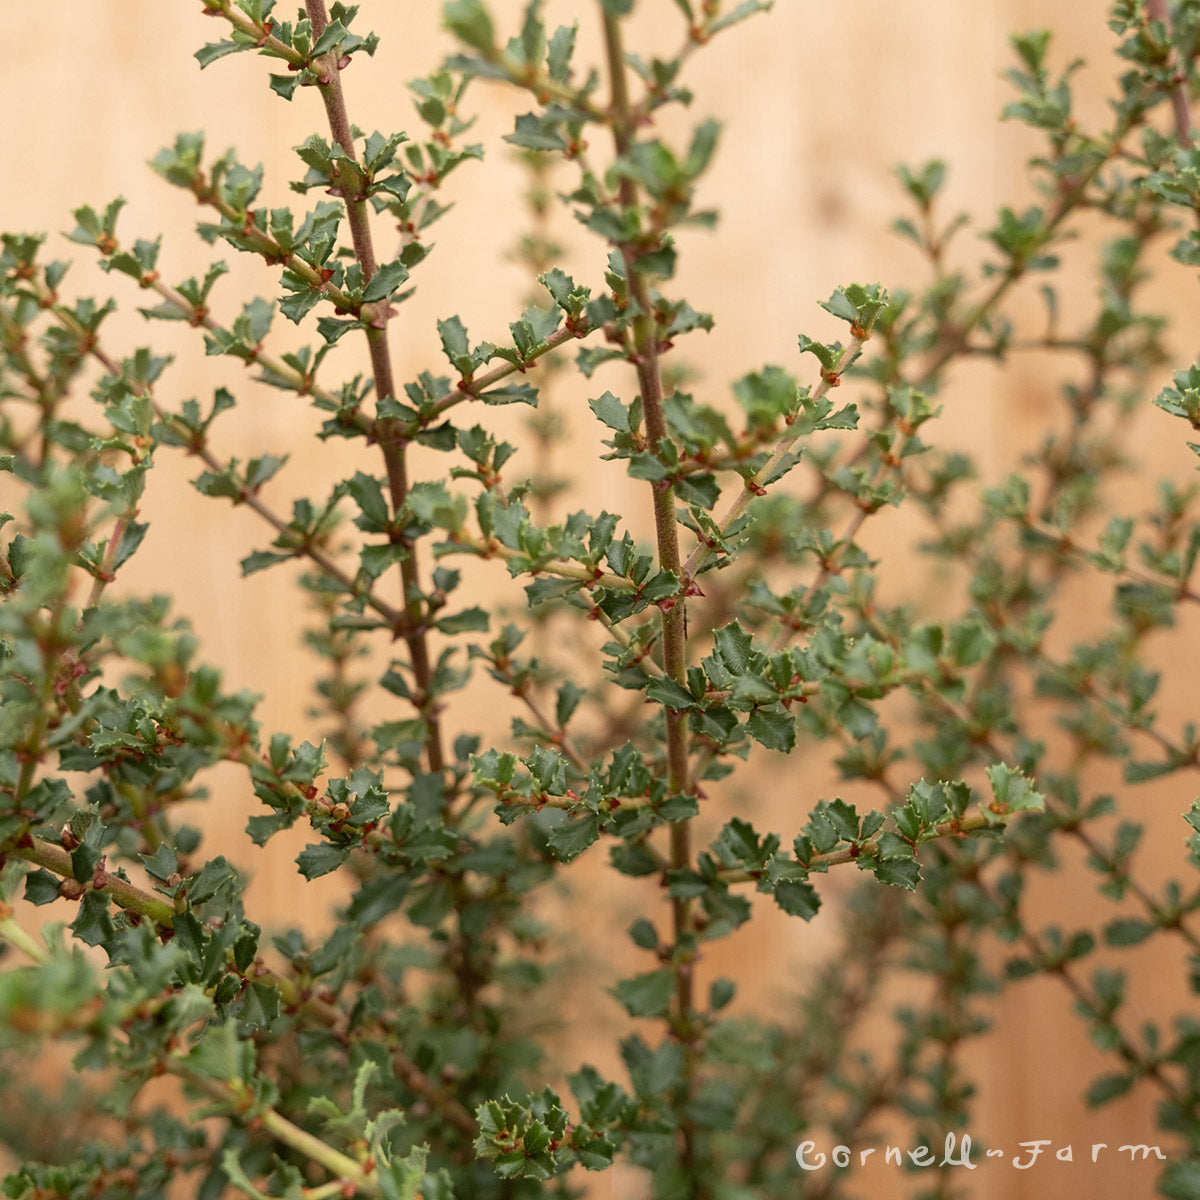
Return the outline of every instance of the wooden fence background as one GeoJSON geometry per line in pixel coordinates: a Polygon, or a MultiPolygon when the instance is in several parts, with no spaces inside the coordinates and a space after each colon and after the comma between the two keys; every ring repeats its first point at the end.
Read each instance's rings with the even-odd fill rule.
{"type": "MultiPolygon", "coordinates": [[[[796,367],[795,334],[837,333],[815,304],[843,282],[880,279],[891,286],[923,277],[916,253],[886,230],[903,205],[890,168],[938,156],[951,164],[945,211],[965,209],[985,223],[998,204],[1033,203],[1022,169],[1032,143],[1023,129],[994,120],[1010,91],[1000,76],[1012,63],[1005,33],[1038,25],[1056,28],[1056,64],[1081,56],[1091,64],[1076,77],[1081,117],[1101,116],[1114,50],[1100,0],[894,0],[779,0],[772,15],[749,22],[695,58],[689,78],[699,116],[715,110],[726,122],[718,164],[703,199],[725,213],[717,234],[690,235],[682,246],[680,292],[716,314],[716,329],[688,344],[713,395],[744,371],[769,361],[796,367]]],[[[293,147],[322,122],[307,92],[286,105],[266,89],[264,63],[248,54],[220,62],[202,75],[190,54],[224,27],[201,17],[199,4],[125,0],[105,4],[5,5],[8,53],[0,79],[0,228],[69,229],[71,206],[128,197],[121,228],[128,238],[166,233],[161,266],[168,280],[195,272],[194,207],[143,164],[179,130],[205,129],[213,150],[235,145],[244,162],[264,162],[272,203],[284,203],[293,147]]],[[[230,682],[265,694],[264,724],[306,734],[306,664],[297,642],[302,624],[284,575],[272,571],[241,581],[237,559],[266,540],[252,518],[195,495],[186,464],[156,481],[147,505],[163,513],[131,569],[137,587],[171,589],[230,682]]],[[[1101,1063],[1070,1010],[1070,996],[1044,981],[1015,988],[998,1008],[996,1032],[977,1051],[984,1078],[976,1138],[1011,1147],[1021,1139],[1047,1138],[1085,1158],[1092,1142],[1154,1141],[1151,1090],[1095,1113],[1080,1096],[1101,1063]]],[[[402,380],[439,363],[433,319],[458,312],[474,336],[501,340],[527,286],[519,269],[500,257],[520,231],[522,176],[511,160],[495,156],[455,181],[456,212],[436,231],[439,247],[392,331],[402,380]]],[[[947,434],[967,443],[996,474],[1039,441],[1053,389],[1036,360],[1015,359],[1002,370],[962,370],[945,396],[947,434]]],[[[360,20],[384,38],[375,61],[358,60],[345,81],[353,120],[386,130],[414,122],[403,82],[434,67],[447,46],[433,0],[403,4],[366,1],[360,20]]],[[[1043,1163],[1028,1171],[989,1167],[968,1180],[973,1200],[1032,1200],[1077,1193],[1098,1200],[1151,1193],[1151,1171],[1043,1163]]],[[[296,488],[341,469],[292,436],[312,428],[312,415],[291,401],[267,395],[244,405],[223,431],[225,451],[242,457],[289,448],[296,488]]],[[[291,920],[294,868],[285,853],[262,860],[241,834],[252,797],[232,774],[227,792],[216,791],[210,821],[255,872],[251,909],[291,920]]],[[[769,919],[719,955],[712,968],[749,980],[749,1000],[769,998],[794,976],[806,930],[769,919]]],[[[1135,794],[1153,851],[1142,864],[1150,878],[1179,869],[1188,794],[1175,782],[1135,794]]],[[[1165,944],[1133,983],[1147,1013],[1183,998],[1183,951],[1165,944]]],[[[1045,890],[1046,911],[1066,927],[1093,915],[1092,888],[1070,864],[1045,890]]],[[[179,361],[169,380],[180,396],[211,394],[215,370],[187,331],[169,330],[179,361]]],[[[794,763],[763,776],[765,807],[835,792],[833,777],[798,774],[794,763]]],[[[1146,420],[1138,448],[1157,471],[1193,469],[1172,422],[1146,420]]],[[[677,41],[678,13],[669,0],[641,0],[638,19],[664,51],[677,41]]],[[[484,136],[511,127],[512,100],[485,86],[471,97],[484,136]]],[[[232,307],[239,288],[267,292],[272,281],[225,249],[233,271],[216,293],[232,307]]],[[[1193,637],[1166,690],[1184,719],[1197,666],[1193,637]]],[[[615,475],[581,480],[576,505],[623,507],[615,475]]],[[[581,20],[581,37],[595,36],[595,4],[550,4],[549,18],[581,20]]],[[[595,278],[596,251],[559,226],[581,277],[595,278]]],[[[891,1170],[872,1175],[873,1196],[909,1195],[916,1184],[891,1170]]],[[[1194,280],[1177,269],[1162,286],[1195,316],[1194,280]]],[[[87,251],[63,243],[55,252],[78,260],[78,288],[97,287],[87,251]]],[[[634,1197],[630,1177],[614,1172],[597,1180],[596,1196],[634,1197]]],[[[137,318],[122,318],[107,336],[130,347],[149,336],[137,318]]],[[[519,6],[509,0],[494,6],[509,28],[519,6]]],[[[1180,366],[1195,356],[1195,341],[1175,345],[1180,366]]],[[[596,435],[568,412],[568,425],[580,439],[596,435]]],[[[479,688],[480,715],[496,700],[479,688]]],[[[1081,622],[1091,598],[1079,595],[1081,622]]],[[[905,583],[885,573],[884,588],[905,583]]],[[[968,232],[963,257],[976,253],[968,232]]]]}

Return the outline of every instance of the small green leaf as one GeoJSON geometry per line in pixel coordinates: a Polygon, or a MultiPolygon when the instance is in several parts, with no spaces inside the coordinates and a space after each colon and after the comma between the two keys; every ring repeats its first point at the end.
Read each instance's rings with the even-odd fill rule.
{"type": "Polygon", "coordinates": [[[453,0],[443,6],[443,21],[446,28],[463,42],[487,56],[493,52],[495,45],[495,35],[490,15],[482,0],[453,0]]]}
{"type": "Polygon", "coordinates": [[[796,880],[783,880],[773,888],[774,900],[784,912],[807,921],[812,919],[818,911],[821,903],[818,894],[809,882],[796,880]]]}
{"type": "Polygon", "coordinates": [[[403,262],[398,259],[381,265],[364,288],[362,299],[367,302],[376,302],[392,296],[409,277],[408,269],[403,262]]]}
{"type": "Polygon", "coordinates": [[[336,846],[325,843],[309,844],[295,859],[301,874],[309,881],[338,869],[345,861],[349,854],[349,848],[336,846]]]}
{"type": "Polygon", "coordinates": [[[782,705],[756,709],[747,720],[747,730],[755,740],[769,749],[786,753],[794,748],[796,740],[796,721],[782,705]]]}
{"type": "Polygon", "coordinates": [[[1111,1073],[1099,1077],[1090,1084],[1085,1095],[1086,1103],[1092,1107],[1099,1107],[1129,1092],[1135,1081],[1137,1075],[1130,1073],[1111,1073]]]}
{"type": "Polygon", "coordinates": [[[559,861],[568,862],[572,860],[594,843],[599,838],[599,818],[594,814],[589,813],[575,817],[571,817],[551,829],[547,836],[547,841],[559,861]]]}
{"type": "Polygon", "coordinates": [[[1112,946],[1129,946],[1138,944],[1153,934],[1157,927],[1154,923],[1137,918],[1118,918],[1109,923],[1105,928],[1104,932],[1107,943],[1112,946]]]}
{"type": "Polygon", "coordinates": [[[675,984],[674,972],[664,968],[655,971],[644,973],[620,982],[611,990],[632,1017],[652,1017],[665,1015],[669,1007],[675,984]]]}
{"type": "Polygon", "coordinates": [[[672,711],[683,712],[695,707],[696,703],[689,691],[670,677],[656,677],[646,685],[646,696],[672,711]]]}

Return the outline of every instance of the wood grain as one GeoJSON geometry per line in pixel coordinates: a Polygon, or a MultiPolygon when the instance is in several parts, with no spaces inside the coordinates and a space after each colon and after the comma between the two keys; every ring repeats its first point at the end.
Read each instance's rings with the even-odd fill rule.
{"type": "MultiPolygon", "coordinates": [[[[1000,75],[1011,64],[1005,31],[1048,22],[1057,27],[1057,64],[1080,55],[1093,64],[1078,76],[1080,120],[1102,119],[1114,50],[1098,0],[1062,5],[1026,0],[781,2],[769,17],[752,20],[696,57],[690,76],[696,119],[715,111],[726,121],[718,168],[704,186],[703,202],[724,212],[718,232],[681,238],[680,292],[717,316],[714,332],[691,339],[702,399],[721,404],[733,377],[769,361],[799,370],[795,334],[836,335],[833,321],[815,306],[840,283],[878,279],[897,287],[923,279],[923,264],[886,227],[902,206],[891,168],[937,156],[952,164],[946,206],[986,220],[998,205],[1034,203],[1022,166],[1034,145],[1026,131],[994,120],[1009,93],[1000,75]]],[[[164,235],[163,274],[177,278],[199,269],[189,231],[197,210],[143,166],[178,130],[205,129],[214,150],[234,144],[245,162],[263,161],[271,203],[285,203],[293,147],[320,125],[320,108],[303,92],[289,105],[266,91],[263,64],[250,55],[221,61],[202,75],[190,53],[220,30],[193,5],[126,0],[118,4],[7,5],[8,42],[23,49],[0,72],[0,227],[69,229],[71,206],[126,195],[125,237],[164,235]]],[[[176,461],[156,477],[146,507],[157,519],[126,586],[172,591],[232,684],[263,693],[265,726],[311,736],[299,613],[285,571],[240,578],[237,559],[269,540],[250,514],[206,502],[188,485],[191,464],[176,461]]],[[[1102,1063],[1070,1011],[1070,995],[1046,981],[1015,988],[996,1003],[994,1032],[973,1050],[983,1079],[975,1138],[1018,1152],[1019,1139],[1048,1138],[1085,1158],[1092,1142],[1153,1141],[1153,1093],[1144,1089],[1095,1114],[1080,1095],[1102,1063]]],[[[511,160],[497,154],[480,167],[464,167],[452,191],[458,208],[437,231],[437,249],[392,331],[401,379],[438,364],[435,320],[458,311],[474,336],[501,341],[529,283],[503,255],[520,231],[522,176],[511,160]]],[[[969,447],[995,477],[1039,443],[1058,383],[1036,359],[1014,359],[1002,368],[957,369],[943,395],[942,437],[969,447]]],[[[375,61],[357,61],[345,82],[352,120],[384,130],[415,123],[402,82],[432,69],[449,46],[438,27],[436,3],[367,3],[360,19],[384,39],[375,61]]],[[[293,460],[272,493],[285,511],[292,493],[339,478],[351,462],[347,447],[313,448],[314,414],[293,398],[256,391],[222,427],[222,450],[239,458],[287,449],[293,460]]],[[[772,1005],[836,945],[825,920],[804,928],[768,912],[746,932],[714,950],[705,972],[740,977],[746,1006],[772,1005]]],[[[1047,1200],[1067,1194],[1105,1200],[1151,1194],[1149,1168],[1105,1168],[1042,1162],[1028,1172],[988,1165],[963,1184],[973,1200],[1047,1200]]],[[[220,772],[205,822],[256,875],[248,905],[267,920],[294,920],[294,846],[257,853],[241,833],[255,802],[239,775],[220,772]]],[[[206,359],[194,336],[123,315],[105,333],[116,354],[164,333],[177,357],[165,398],[206,397],[218,382],[239,380],[231,365],[206,359]]],[[[764,765],[755,811],[791,827],[819,796],[837,794],[837,778],[819,755],[764,765]]],[[[1147,872],[1158,877],[1181,867],[1182,813],[1192,798],[1174,783],[1136,793],[1137,816],[1149,823],[1147,872]]],[[[1185,1002],[1183,950],[1166,942],[1147,958],[1134,987],[1146,1016],[1185,1002]]],[[[1095,919],[1093,890],[1078,861],[1037,885],[1045,917],[1068,927],[1095,919]]],[[[559,904],[604,964],[625,953],[623,932],[588,928],[570,905],[592,911],[603,873],[584,866],[559,904]]],[[[579,479],[569,504],[637,513],[647,507],[617,472],[599,469],[579,479]]],[[[598,445],[579,386],[555,396],[575,444],[561,447],[556,466],[568,469],[598,445]]],[[[481,683],[452,714],[457,728],[478,724],[502,740],[508,724],[499,693],[481,683]]],[[[1136,449],[1184,479],[1192,466],[1163,421],[1139,425],[1136,449]]],[[[217,304],[232,314],[243,292],[270,293],[272,279],[226,250],[232,274],[217,290],[217,304]]],[[[485,85],[472,92],[482,141],[509,129],[515,110],[509,96],[485,85]]],[[[569,1025],[563,1053],[574,1060],[606,1053],[594,1036],[620,1027],[617,1012],[599,1013],[584,1012],[590,1036],[569,1025]]],[[[660,54],[677,41],[675,6],[643,0],[637,21],[660,54]]],[[[603,251],[560,220],[567,269],[597,281],[603,251]]],[[[1167,691],[1183,720],[1197,667],[1194,638],[1167,691]]],[[[81,248],[54,241],[54,252],[77,260],[77,287],[113,290],[81,248]]],[[[887,1168],[869,1175],[873,1196],[910,1196],[922,1181],[887,1168]]],[[[550,19],[579,16],[584,43],[595,44],[593,6],[550,3],[550,19]]],[[[637,1184],[621,1170],[595,1180],[593,1196],[635,1197],[637,1184]]],[[[484,595],[516,597],[505,573],[480,569],[471,576],[484,595]]],[[[912,586],[903,562],[886,561],[882,586],[889,596],[912,586]]],[[[873,536],[881,548],[913,536],[911,528],[882,521],[873,536]]],[[[1092,287],[1082,258],[1073,294],[1086,299],[1092,287]]],[[[965,263],[978,257],[975,234],[967,233],[959,251],[965,263]]],[[[630,911],[653,900],[634,892],[618,902],[630,911]]],[[[1084,622],[1098,597],[1074,596],[1084,622]]],[[[1165,293],[1195,286],[1176,272],[1165,293]]],[[[306,919],[325,928],[330,915],[314,908],[306,919]]],[[[1195,352],[1194,339],[1178,346],[1181,365],[1195,352]]],[[[518,4],[495,4],[511,23],[518,4]]]]}

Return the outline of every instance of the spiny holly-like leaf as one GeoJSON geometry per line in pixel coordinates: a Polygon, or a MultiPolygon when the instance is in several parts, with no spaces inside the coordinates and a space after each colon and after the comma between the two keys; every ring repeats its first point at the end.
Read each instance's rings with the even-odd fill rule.
{"type": "Polygon", "coordinates": [[[638,1017],[660,1016],[666,1012],[675,986],[674,973],[666,968],[642,974],[620,982],[613,988],[613,993],[631,1016],[638,1017]]]}

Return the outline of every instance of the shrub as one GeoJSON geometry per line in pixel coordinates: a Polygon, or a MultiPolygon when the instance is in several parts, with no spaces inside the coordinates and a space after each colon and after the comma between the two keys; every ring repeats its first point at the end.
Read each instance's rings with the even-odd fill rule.
{"type": "MultiPolygon", "coordinates": [[[[516,31],[501,29],[481,0],[452,0],[443,21],[460,48],[412,88],[418,133],[365,132],[350,121],[355,60],[378,49],[352,7],[311,0],[294,20],[266,0],[202,0],[218,36],[196,58],[218,72],[225,55],[253,51],[269,60],[269,86],[286,101],[321,99],[323,130],[306,138],[292,208],[270,205],[261,172],[185,133],[153,161],[162,180],[192,194],[204,246],[224,245],[263,262],[275,296],[223,294],[225,266],[205,249],[189,279],[159,275],[160,242],[119,226],[121,200],[76,210],[71,238],[144,313],[188,326],[231,370],[209,400],[175,400],[168,358],[158,347],[124,348],[108,339],[114,301],[73,297],[43,238],[6,234],[0,256],[1,434],[11,511],[0,556],[0,931],[12,953],[0,978],[8,1067],[9,1196],[570,1196],[617,1159],[641,1171],[646,1196],[738,1199],[848,1195],[855,1173],[801,1174],[796,1144],[822,1128],[850,1149],[902,1129],[936,1196],[971,1185],[945,1134],[969,1123],[974,1090],[967,1058],[1005,984],[1039,975],[1064,987],[1111,1067],[1088,1086],[1096,1105],[1136,1089],[1154,1096],[1171,1160],[1157,1176],[1164,1195],[1198,1195],[1197,1023],[1156,1012],[1141,1030],[1130,1027],[1125,955],[1177,938],[1195,962],[1195,880],[1152,884],[1140,873],[1134,785],[1196,769],[1200,737],[1157,708],[1161,665],[1178,666],[1196,599],[1196,487],[1163,481],[1143,510],[1128,509],[1126,449],[1167,362],[1166,319],[1143,306],[1143,282],[1200,260],[1200,162],[1188,113],[1200,4],[1118,0],[1109,16],[1123,59],[1106,125],[1091,127],[1072,113],[1072,67],[1059,69],[1045,32],[1014,37],[1013,117],[1042,140],[1029,174],[1041,200],[1023,210],[1001,208],[980,263],[952,267],[941,161],[898,170],[910,212],[895,227],[928,260],[928,282],[910,290],[841,286],[823,303],[841,337],[800,335],[796,371],[746,363],[728,398],[690,393],[684,346],[713,321],[674,285],[689,227],[711,227],[701,182],[717,148],[719,123],[696,121],[681,137],[688,63],[713,38],[769,6],[676,0],[680,50],[625,49],[632,0],[600,0],[598,47],[531,5],[516,31]],[[307,643],[317,708],[308,740],[261,728],[254,696],[226,688],[170,599],[119,585],[148,528],[154,467],[182,452],[217,517],[237,505],[262,523],[243,573],[290,570],[312,617],[307,643]],[[392,350],[401,304],[432,266],[430,232],[484,150],[469,139],[479,80],[521,92],[525,111],[508,136],[531,176],[535,218],[557,205],[590,235],[586,275],[563,271],[542,222],[520,244],[538,296],[496,343],[474,337],[458,315],[436,324],[446,365],[402,380],[392,350]],[[1042,354],[1060,407],[1038,451],[997,479],[940,430],[938,417],[964,402],[957,367],[1042,354]],[[246,898],[234,846],[192,824],[209,785],[249,812],[248,836],[257,847],[299,825],[299,895],[327,896],[317,878],[345,882],[329,934],[263,927],[246,898]],[[708,969],[705,956],[773,908],[807,928],[835,884],[844,950],[769,1010],[708,969]],[[582,378],[605,462],[586,462],[574,472],[623,472],[640,512],[574,510],[569,481],[501,431],[515,427],[497,409],[532,405],[528,425],[510,436],[541,448],[560,442],[550,392],[582,378]],[[322,455],[353,462],[333,486],[299,496],[279,438],[243,462],[220,451],[226,412],[280,394],[317,410],[322,455]],[[612,1002],[629,1018],[612,1061],[596,1067],[551,1027],[612,1002]],[[1037,901],[1037,886],[1082,847],[1092,920],[1066,924],[1037,901]],[[463,719],[466,689],[496,683],[514,709],[497,737],[463,719]],[[39,1093],[31,1052],[70,1043],[80,1086],[39,1093]],[[767,760],[788,755],[794,811],[764,814],[753,800],[767,760]],[[1063,244],[1082,231],[1096,293],[1086,302],[1059,285],[1063,244]],[[613,965],[589,941],[635,905],[629,960],[613,965]],[[805,773],[832,754],[840,795],[810,795],[805,773]],[[911,581],[899,602],[879,574],[901,555],[911,581]],[[1032,317],[1014,299],[1040,286],[1045,311],[1032,317]],[[1081,588],[1111,602],[1082,621],[1081,588]],[[567,882],[564,916],[546,898],[567,882]]],[[[1200,427],[1200,368],[1157,391],[1163,440],[1200,427]]]]}

